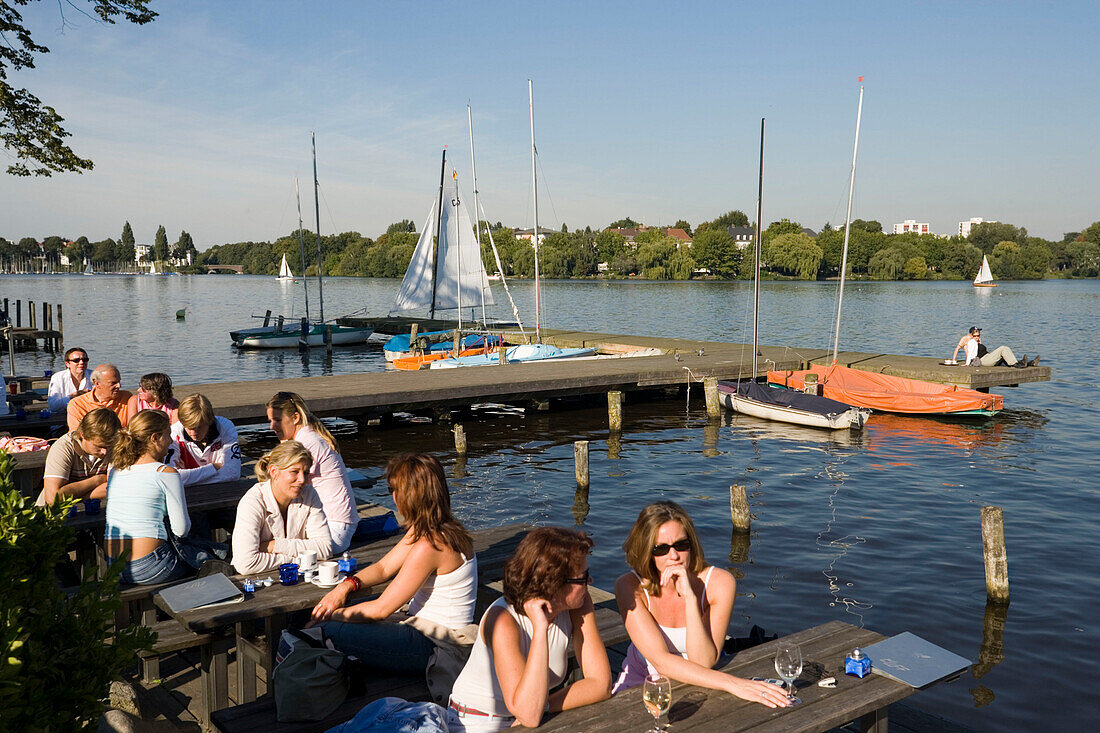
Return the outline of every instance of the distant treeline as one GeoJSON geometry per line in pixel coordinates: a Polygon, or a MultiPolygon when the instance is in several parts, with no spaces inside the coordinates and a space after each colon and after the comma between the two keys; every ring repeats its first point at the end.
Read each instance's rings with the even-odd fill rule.
{"type": "MultiPolygon", "coordinates": [[[[850,277],[880,280],[967,279],[975,276],[984,255],[988,255],[995,279],[1041,279],[1049,277],[1097,277],[1100,273],[1100,221],[1057,242],[1029,236],[1025,228],[1006,223],[988,222],[973,225],[969,237],[884,233],[879,221],[855,219],[851,228],[848,263],[850,277]]],[[[595,232],[590,228],[545,232],[540,251],[540,272],[546,278],[583,278],[594,277],[686,280],[695,277],[742,279],[752,277],[752,247],[735,241],[729,228],[751,226],[744,212],[732,211],[695,227],[680,219],[671,229],[682,229],[691,239],[690,245],[670,234],[667,227],[644,228],[628,217],[595,232]],[[616,230],[626,230],[631,240],[616,230]]],[[[815,235],[798,223],[784,219],[770,224],[763,234],[763,276],[776,279],[823,279],[839,276],[844,230],[827,225],[815,235]]],[[[320,238],[324,273],[338,276],[403,277],[419,237],[411,220],[394,223],[375,240],[352,231],[320,238]]],[[[295,273],[301,270],[299,232],[295,231],[272,242],[242,242],[211,247],[196,258],[196,269],[204,264],[241,265],[245,273],[275,275],[284,253],[295,273]]],[[[482,257],[489,273],[498,270],[489,243],[491,238],[496,245],[504,275],[530,279],[535,274],[532,244],[501,223],[482,222],[482,257]]],[[[316,236],[303,230],[308,275],[316,274],[316,236]]],[[[185,232],[171,253],[185,253],[190,238],[185,232]]],[[[158,232],[157,249],[167,249],[162,232],[158,232]]],[[[98,248],[107,255],[108,242],[98,248]]]]}

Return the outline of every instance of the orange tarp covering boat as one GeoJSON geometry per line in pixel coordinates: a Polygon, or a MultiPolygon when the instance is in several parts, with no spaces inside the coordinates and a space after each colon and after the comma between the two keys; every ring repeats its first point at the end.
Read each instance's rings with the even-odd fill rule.
{"type": "Polygon", "coordinates": [[[801,390],[804,386],[804,378],[807,373],[817,373],[824,397],[848,404],[880,411],[911,414],[993,414],[1003,409],[1003,397],[955,386],[862,371],[834,364],[830,367],[811,365],[809,370],[793,371],[768,371],[768,382],[801,390]]]}
{"type": "MultiPolygon", "coordinates": [[[[433,352],[426,354],[415,355],[397,358],[390,362],[394,367],[400,370],[418,370],[434,361],[452,357],[453,353],[449,350],[444,352],[433,352]]],[[[479,355],[487,352],[486,347],[479,347],[461,351],[458,356],[468,356],[479,355]]]]}

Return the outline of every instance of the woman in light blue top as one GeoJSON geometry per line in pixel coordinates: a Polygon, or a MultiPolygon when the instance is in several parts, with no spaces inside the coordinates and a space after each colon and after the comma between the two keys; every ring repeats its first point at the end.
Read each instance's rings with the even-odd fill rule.
{"type": "Polygon", "coordinates": [[[148,584],[165,582],[186,576],[205,561],[218,555],[213,545],[183,540],[191,529],[181,478],[175,469],[162,463],[171,444],[169,417],[159,410],[143,410],[133,417],[117,436],[112,452],[113,462],[107,481],[105,548],[108,559],[123,557],[127,560],[121,576],[123,583],[148,584]],[[168,520],[170,532],[165,528],[165,516],[168,520]]]}

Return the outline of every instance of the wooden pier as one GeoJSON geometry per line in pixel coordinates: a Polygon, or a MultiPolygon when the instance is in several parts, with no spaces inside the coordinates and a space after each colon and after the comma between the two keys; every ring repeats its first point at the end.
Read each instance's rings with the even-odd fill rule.
{"type": "MultiPolygon", "coordinates": [[[[701,390],[703,378],[734,379],[752,377],[751,345],[583,332],[543,330],[544,342],[564,347],[594,347],[607,354],[621,354],[638,349],[655,348],[665,352],[658,356],[565,360],[441,370],[399,371],[175,386],[178,396],[200,391],[210,399],[219,415],[243,422],[266,419],[265,404],[277,391],[299,392],[316,414],[362,420],[405,412],[443,413],[467,408],[473,404],[490,402],[545,409],[555,400],[598,395],[613,391],[628,393],[677,393],[691,385],[701,390]]],[[[934,358],[841,351],[838,362],[856,369],[984,390],[1051,379],[1048,365],[1030,368],[943,366],[934,358]]],[[[761,346],[756,377],[763,377],[769,369],[799,369],[810,363],[826,364],[832,355],[825,349],[761,346]]],[[[504,337],[520,342],[519,333],[505,330],[504,337]]]]}

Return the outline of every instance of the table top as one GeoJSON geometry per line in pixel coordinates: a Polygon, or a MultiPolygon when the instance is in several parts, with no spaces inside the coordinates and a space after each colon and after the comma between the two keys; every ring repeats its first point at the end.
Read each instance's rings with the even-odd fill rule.
{"type": "MultiPolygon", "coordinates": [[[[189,513],[211,511],[237,505],[242,497],[256,482],[256,478],[248,477],[234,481],[191,485],[184,488],[189,513]]],[[[77,530],[102,530],[105,526],[105,502],[101,502],[100,513],[93,515],[84,514],[84,503],[77,504],[74,512],[67,520],[67,526],[77,530]]]]}
{"type": "MultiPolygon", "coordinates": [[[[277,569],[248,576],[240,575],[230,577],[239,584],[246,577],[257,578],[274,577],[275,583],[269,587],[258,586],[252,597],[236,603],[198,608],[174,613],[163,601],[158,593],[154,598],[155,604],[192,631],[203,633],[219,630],[237,623],[259,619],[311,608],[331,589],[304,582],[291,586],[279,585],[277,569]]],[[[524,524],[513,524],[502,527],[472,532],[474,550],[478,557],[479,575],[499,576],[503,565],[530,527],[524,524]]],[[[400,534],[348,552],[356,558],[360,569],[378,560],[401,539],[400,534]]],[[[376,592],[384,586],[379,584],[371,589],[376,592]]]]}
{"type": "MultiPolygon", "coordinates": [[[[797,643],[802,649],[804,669],[796,684],[797,693],[803,702],[795,707],[774,709],[739,699],[726,693],[675,682],[672,686],[672,704],[668,717],[673,731],[822,731],[839,726],[916,693],[917,689],[876,674],[860,678],[843,674],[844,656],[856,646],[863,647],[885,638],[881,634],[838,621],[833,621],[740,652],[722,670],[740,677],[775,678],[774,654],[780,643],[797,643]],[[817,680],[831,676],[837,680],[836,689],[817,687],[817,680]]],[[[546,732],[588,730],[620,731],[640,731],[652,726],[653,719],[643,706],[641,686],[620,693],[607,701],[557,714],[542,724],[538,730],[546,732]]]]}

